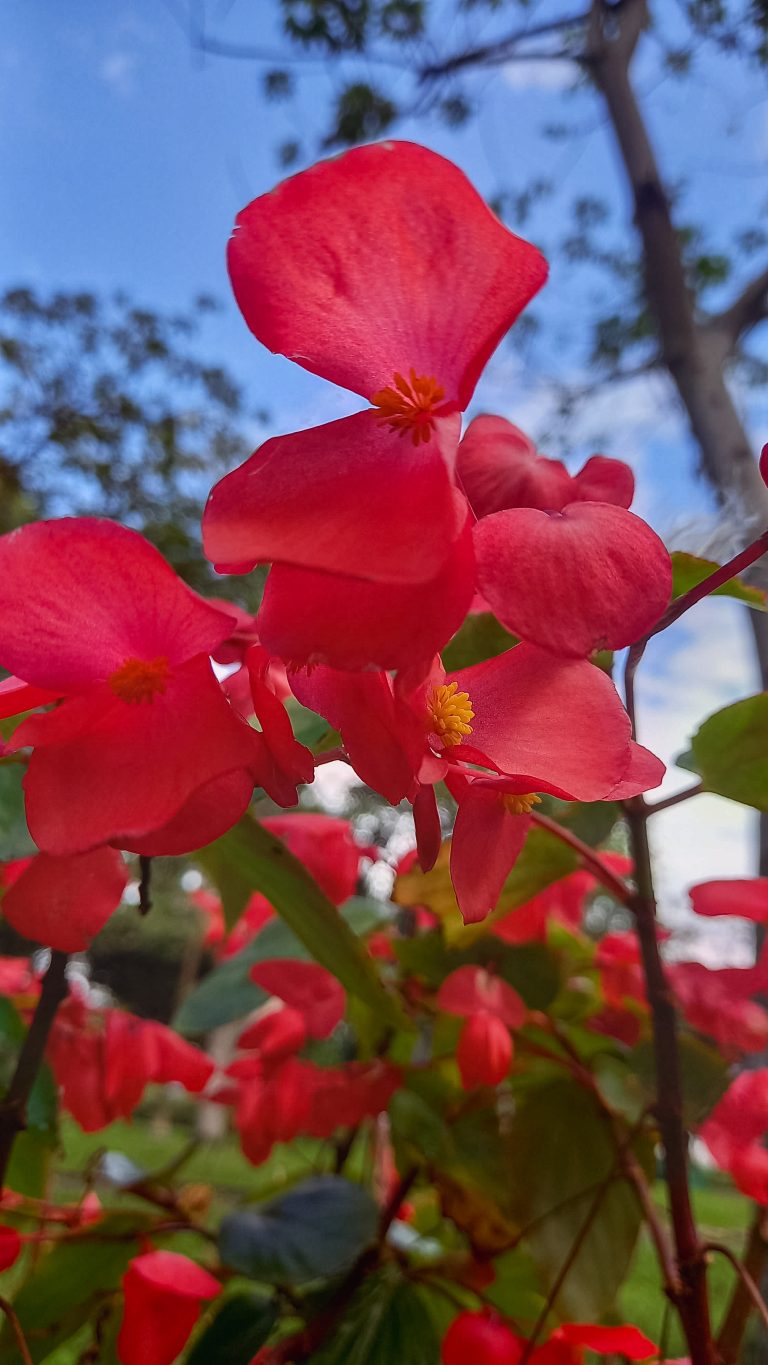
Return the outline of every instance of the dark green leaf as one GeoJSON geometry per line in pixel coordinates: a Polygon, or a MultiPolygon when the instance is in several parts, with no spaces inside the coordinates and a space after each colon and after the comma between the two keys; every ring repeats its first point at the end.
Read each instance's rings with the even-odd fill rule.
{"type": "MultiPolygon", "coordinates": [[[[538,1267],[543,1289],[552,1285],[597,1199],[599,1188],[615,1168],[615,1148],[607,1126],[589,1093],[575,1082],[559,1080],[545,1086],[530,1089],[521,1096],[511,1125],[509,1165],[505,1184],[499,1187],[505,1208],[523,1228],[537,1220],[524,1240],[538,1267]]],[[[634,1193],[620,1178],[599,1194],[599,1208],[558,1296],[558,1316],[578,1321],[597,1321],[611,1308],[628,1269],[640,1226],[640,1212],[634,1193]]]]}
{"type": "Polygon", "coordinates": [[[379,1218],[378,1206],[366,1189],[340,1177],[323,1176],[301,1183],[279,1198],[252,1209],[243,1210],[227,1217],[221,1226],[219,1244],[222,1261],[244,1274],[267,1283],[302,1283],[339,1274],[350,1268],[375,1237],[379,1218]]]}
{"type": "MultiPolygon", "coordinates": [[[[13,1303],[35,1362],[43,1360],[55,1347],[69,1339],[92,1315],[103,1294],[116,1290],[130,1259],[138,1253],[141,1237],[153,1220],[153,1216],[141,1213],[109,1214],[100,1224],[98,1240],[84,1231],[58,1243],[42,1257],[24,1282],[13,1303]]],[[[0,1333],[0,1360],[3,1365],[16,1365],[20,1358],[7,1322],[0,1333]]]]}
{"type": "Polygon", "coordinates": [[[438,1365],[440,1350],[438,1333],[422,1292],[389,1268],[369,1278],[357,1292],[332,1337],[320,1352],[312,1355],[315,1365],[438,1365]]]}
{"type": "Polygon", "coordinates": [[[734,703],[706,719],[691,741],[691,761],[702,778],[705,789],[762,811],[768,811],[768,693],[762,694],[734,703]]]}
{"type": "MultiPolygon", "coordinates": [[[[729,1077],[728,1064],[713,1046],[688,1033],[680,1033],[679,1044],[683,1082],[684,1118],[686,1125],[693,1127],[700,1123],[712,1109],[727,1088],[729,1077]]],[[[629,1054],[628,1063],[644,1092],[646,1104],[656,1100],[654,1056],[651,1041],[643,1041],[629,1054]]]]}
{"type": "Polygon", "coordinates": [[[401,1021],[395,1001],[383,988],[371,959],[348,925],[305,868],[280,839],[247,815],[222,838],[201,851],[199,860],[219,887],[228,917],[236,919],[253,891],[263,893],[314,959],[332,973],[347,990],[394,1023],[401,1021]]]}
{"type": "Polygon", "coordinates": [[[228,1365],[249,1365],[256,1353],[266,1342],[277,1320],[278,1312],[273,1300],[255,1292],[238,1292],[225,1300],[212,1320],[198,1338],[186,1359],[186,1365],[228,1365]]]}

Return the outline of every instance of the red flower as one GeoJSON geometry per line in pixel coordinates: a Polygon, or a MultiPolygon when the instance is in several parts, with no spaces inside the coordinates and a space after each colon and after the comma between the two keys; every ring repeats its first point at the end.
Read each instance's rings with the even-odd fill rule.
{"type": "Polygon", "coordinates": [[[700,1130],[700,1134],[718,1165],[730,1173],[737,1187],[746,1195],[762,1205],[768,1205],[768,1149],[763,1145],[768,1128],[768,1067],[741,1072],[733,1081],[700,1130]]]}
{"type": "Polygon", "coordinates": [[[214,1065],[206,1055],[161,1023],[142,1019],[119,1010],[89,1011],[83,1002],[73,997],[61,1007],[54,1024],[48,1049],[48,1056],[66,1108],[86,1132],[96,1131],[117,1119],[130,1117],[148,1083],[177,1081],[192,1093],[201,1093],[213,1074],[214,1065]]]}
{"type": "Polygon", "coordinates": [[[620,461],[598,455],[591,457],[575,476],[571,476],[562,462],[539,455],[535,445],[525,433],[501,416],[481,415],[470,424],[458,450],[457,471],[472,508],[478,519],[511,507],[537,508],[542,511],[561,511],[569,504],[584,501],[606,503],[629,509],[634,493],[634,477],[630,467],[620,461]]]}
{"type": "Polygon", "coordinates": [[[249,974],[252,980],[264,990],[280,999],[303,1019],[307,1036],[316,1039],[327,1038],[344,1016],[346,1001],[343,989],[335,978],[319,964],[293,959],[275,959],[260,962],[251,967],[249,974]]]}
{"type": "Polygon", "coordinates": [[[6,866],[4,873],[5,892],[1,902],[3,916],[19,934],[53,949],[68,953],[84,951],[104,926],[120,902],[127,879],[127,870],[119,853],[112,848],[102,847],[85,853],[66,857],[55,857],[44,853],[6,866]]]}
{"type": "MultiPolygon", "coordinates": [[[[537,250],[504,229],[457,167],[428,150],[406,143],[384,143],[357,149],[299,174],[240,213],[228,255],[235,294],[250,328],[265,345],[369,400],[372,408],[329,425],[271,440],[213,490],[204,518],[205,553],[216,563],[242,572],[265,560],[342,577],[315,588],[305,580],[304,592],[326,591],[352,604],[347,614],[360,620],[378,601],[389,618],[373,631],[374,652],[363,663],[405,662],[406,649],[397,634],[414,635],[402,612],[402,592],[390,611],[386,594],[366,595],[362,580],[402,587],[432,584],[431,597],[446,597],[436,614],[451,617],[450,593],[440,581],[467,521],[467,508],[453,481],[461,411],[470,400],[483,366],[521,310],[544,282],[547,267],[537,250]]],[[[343,667],[354,643],[323,608],[322,625],[330,620],[333,635],[327,639],[308,614],[283,622],[270,591],[258,631],[269,647],[285,658],[321,658],[343,667]]],[[[301,583],[283,578],[274,594],[296,601],[301,583]]]]}
{"type": "Polygon", "coordinates": [[[221,1291],[221,1285],[210,1273],[184,1255],[165,1250],[148,1252],[133,1259],[123,1279],[124,1314],[117,1344],[117,1352],[121,1365],[172,1365],[184,1347],[199,1317],[202,1303],[216,1297],[221,1291]]]}
{"type": "Polygon", "coordinates": [[[470,1090],[478,1086],[496,1086],[507,1076],[513,1058],[513,1045],[508,1029],[498,1017],[488,1011],[480,1010],[468,1019],[462,1029],[459,1039],[456,1054],[462,1085],[465,1090],[470,1090]]]}
{"type": "Polygon", "coordinates": [[[467,1365],[471,1361],[473,1365],[518,1365],[525,1346],[524,1340],[514,1334],[510,1328],[490,1311],[474,1312],[464,1311],[454,1318],[442,1342],[441,1355],[442,1365],[467,1365]]]}
{"type": "Polygon", "coordinates": [[[14,1228],[8,1226],[0,1225],[0,1272],[5,1271],[15,1264],[22,1250],[22,1242],[19,1232],[14,1228]]]}
{"type": "Polygon", "coordinates": [[[255,779],[270,788],[273,769],[266,741],[233,713],[213,673],[208,653],[231,632],[231,618],[197,596],[179,580],[157,551],[135,532],[95,518],[36,523],[0,538],[0,611],[3,621],[0,663],[32,686],[49,690],[65,700],[60,707],[22,722],[9,747],[34,746],[25,783],[28,822],[35,841],[46,852],[66,855],[109,841],[148,852],[175,852],[197,846],[221,833],[222,804],[230,824],[242,813],[255,779]],[[157,831],[166,829],[168,847],[158,847],[157,831]]]}

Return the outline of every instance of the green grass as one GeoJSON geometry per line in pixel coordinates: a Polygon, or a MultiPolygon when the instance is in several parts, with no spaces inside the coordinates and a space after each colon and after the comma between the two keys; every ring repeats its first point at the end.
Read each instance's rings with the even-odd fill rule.
{"type": "MultiPolygon", "coordinates": [[[[644,1232],[638,1245],[630,1277],[623,1287],[619,1301],[622,1320],[633,1323],[656,1341],[661,1341],[665,1317],[665,1300],[661,1291],[658,1264],[649,1238],[644,1232]]],[[[696,1218],[704,1240],[723,1243],[736,1253],[741,1250],[750,1216],[750,1203],[725,1184],[714,1179],[692,1190],[696,1218]]],[[[734,1282],[734,1272],[723,1257],[713,1256],[708,1277],[715,1328],[727,1305],[734,1282]]],[[[685,1354],[683,1339],[670,1314],[666,1349],[672,1358],[685,1354]]]]}

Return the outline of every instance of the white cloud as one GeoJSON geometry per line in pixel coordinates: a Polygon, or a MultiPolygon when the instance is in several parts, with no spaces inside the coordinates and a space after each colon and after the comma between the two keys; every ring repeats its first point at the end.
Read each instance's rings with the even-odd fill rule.
{"type": "Polygon", "coordinates": [[[506,85],[516,90],[529,90],[558,91],[571,88],[578,77],[578,70],[575,64],[569,61],[554,59],[512,61],[501,66],[502,77],[506,85]]]}

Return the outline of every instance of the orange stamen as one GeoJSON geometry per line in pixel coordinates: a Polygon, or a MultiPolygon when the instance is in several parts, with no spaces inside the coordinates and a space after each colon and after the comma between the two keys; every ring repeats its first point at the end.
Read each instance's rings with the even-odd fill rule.
{"type": "Polygon", "coordinates": [[[515,794],[507,793],[502,795],[500,799],[507,812],[513,815],[529,815],[535,805],[541,804],[541,797],[534,793],[522,794],[515,794]]]}
{"type": "Polygon", "coordinates": [[[109,684],[115,695],[125,702],[133,704],[137,703],[152,702],[156,696],[165,692],[170,669],[168,661],[165,657],[159,657],[152,660],[129,658],[108,677],[109,684]]]}
{"type": "Polygon", "coordinates": [[[394,374],[394,387],[388,386],[376,392],[371,399],[379,421],[385,422],[402,437],[410,431],[413,445],[429,442],[434,426],[435,408],[445,397],[445,390],[434,377],[417,376],[412,367],[409,380],[399,373],[394,374]]]}
{"type": "Polygon", "coordinates": [[[475,715],[467,692],[457,692],[457,682],[435,686],[427,699],[427,728],[429,733],[438,736],[446,747],[452,747],[461,743],[464,737],[472,734],[472,728],[469,723],[475,715]]]}

